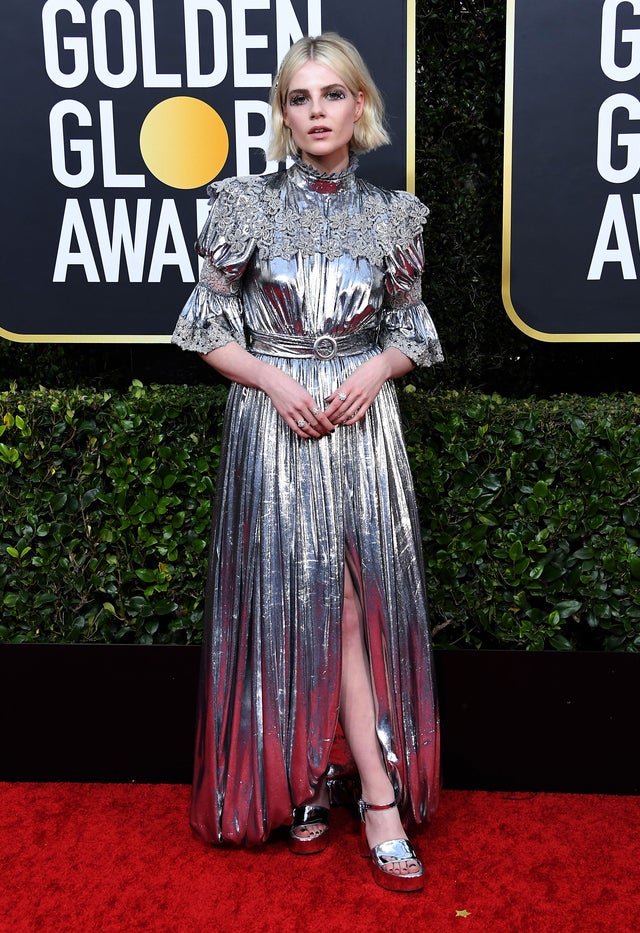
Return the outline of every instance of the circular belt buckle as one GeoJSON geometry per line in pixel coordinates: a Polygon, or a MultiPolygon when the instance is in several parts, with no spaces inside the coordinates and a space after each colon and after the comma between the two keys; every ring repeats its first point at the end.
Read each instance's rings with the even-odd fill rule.
{"type": "Polygon", "coordinates": [[[325,360],[333,359],[337,353],[337,340],[329,335],[316,338],[313,345],[313,353],[318,359],[325,360]]]}

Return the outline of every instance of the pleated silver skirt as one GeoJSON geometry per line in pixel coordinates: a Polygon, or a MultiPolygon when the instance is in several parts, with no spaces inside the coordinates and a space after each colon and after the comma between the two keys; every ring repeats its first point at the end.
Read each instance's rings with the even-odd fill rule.
{"type": "MultiPolygon", "coordinates": [[[[265,841],[273,829],[291,822],[292,808],[309,800],[329,765],[338,722],[341,673],[341,619],[345,562],[350,568],[361,604],[377,714],[377,733],[404,818],[420,823],[429,818],[437,804],[439,781],[439,728],[429,635],[419,521],[393,384],[386,384],[362,421],[317,440],[300,440],[286,425],[263,392],[232,384],[227,405],[222,456],[215,500],[207,584],[206,612],[191,813],[192,826],[207,842],[255,844],[265,841]]],[[[326,361],[264,357],[305,385],[320,404],[355,367],[379,350],[326,361]]]]}

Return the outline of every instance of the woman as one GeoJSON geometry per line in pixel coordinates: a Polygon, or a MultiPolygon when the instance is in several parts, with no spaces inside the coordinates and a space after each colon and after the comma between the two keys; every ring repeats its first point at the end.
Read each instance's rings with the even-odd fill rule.
{"type": "Polygon", "coordinates": [[[193,827],[208,842],[262,843],[273,828],[290,823],[290,846],[295,853],[319,852],[327,845],[329,817],[326,775],[339,719],[359,772],[363,837],[377,883],[398,891],[423,887],[423,867],[407,839],[402,820],[420,823],[435,810],[438,788],[438,724],[432,675],[418,519],[391,379],[443,358],[435,330],[420,297],[424,208],[411,194],[380,190],[355,176],[356,154],[386,143],[380,95],[355,47],[331,33],[298,41],[285,57],[272,92],[272,159],[294,158],[291,169],[271,175],[211,184],[211,211],[196,247],[204,262],[200,281],[183,310],[173,338],[231,380],[214,514],[207,587],[206,620],[191,817],[193,827]]]}

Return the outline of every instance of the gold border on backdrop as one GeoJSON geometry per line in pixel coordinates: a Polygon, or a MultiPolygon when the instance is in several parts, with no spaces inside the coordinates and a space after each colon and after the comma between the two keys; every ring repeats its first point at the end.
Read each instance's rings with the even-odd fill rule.
{"type": "Polygon", "coordinates": [[[407,37],[406,48],[407,66],[406,89],[406,190],[415,194],[415,132],[416,120],[415,116],[416,94],[416,0],[407,0],[407,37]]]}
{"type": "Polygon", "coordinates": [[[640,334],[634,333],[593,334],[575,333],[548,333],[536,330],[524,322],[515,309],[511,296],[511,236],[512,202],[513,138],[514,82],[515,60],[515,34],[516,0],[507,0],[506,17],[505,103],[504,126],[504,170],[503,193],[503,245],[502,268],[502,300],[507,314],[517,328],[527,335],[538,340],[548,342],[627,342],[640,341],[640,334]]]}
{"type": "Polygon", "coordinates": [[[101,335],[79,334],[17,334],[0,327],[0,336],[16,343],[82,343],[89,344],[110,343],[117,344],[121,343],[132,344],[169,344],[171,340],[171,335],[101,335]]]}
{"type": "MultiPolygon", "coordinates": [[[[406,190],[415,193],[415,111],[416,89],[416,0],[406,0],[406,52],[407,58],[406,91],[406,190]]],[[[19,343],[80,343],[93,344],[108,343],[117,344],[121,343],[132,344],[170,344],[171,335],[98,335],[76,334],[20,334],[9,331],[0,326],[0,337],[19,343]]]]}

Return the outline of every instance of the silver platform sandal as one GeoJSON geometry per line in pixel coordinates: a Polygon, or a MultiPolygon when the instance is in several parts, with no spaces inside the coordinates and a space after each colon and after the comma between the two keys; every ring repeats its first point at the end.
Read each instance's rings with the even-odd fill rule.
{"type": "Polygon", "coordinates": [[[328,843],[329,825],[329,809],[322,806],[307,805],[294,808],[293,821],[290,831],[289,846],[292,853],[300,855],[307,855],[320,853],[325,849],[328,843]],[[325,826],[320,832],[310,835],[301,836],[296,833],[297,830],[320,825],[325,826]]]}
{"type": "Polygon", "coordinates": [[[373,880],[382,888],[393,891],[408,892],[420,890],[424,887],[424,868],[413,847],[407,839],[396,839],[383,842],[370,848],[366,836],[366,825],[365,816],[367,810],[378,811],[387,810],[396,806],[396,801],[383,805],[370,804],[360,799],[358,804],[361,820],[361,841],[362,855],[370,859],[373,880]],[[386,866],[399,862],[415,863],[417,870],[389,871],[386,866]]]}

